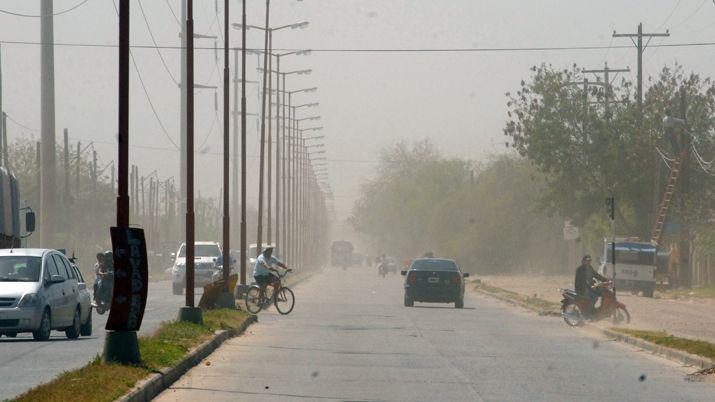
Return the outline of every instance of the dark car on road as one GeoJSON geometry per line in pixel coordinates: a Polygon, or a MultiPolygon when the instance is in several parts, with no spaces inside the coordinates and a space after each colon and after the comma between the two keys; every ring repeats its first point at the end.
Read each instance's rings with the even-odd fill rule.
{"type": "Polygon", "coordinates": [[[420,258],[413,261],[408,270],[400,272],[406,277],[404,284],[405,291],[404,298],[404,306],[411,307],[416,302],[454,303],[456,308],[464,308],[464,278],[469,277],[469,273],[463,273],[458,265],[453,259],[420,258]]]}

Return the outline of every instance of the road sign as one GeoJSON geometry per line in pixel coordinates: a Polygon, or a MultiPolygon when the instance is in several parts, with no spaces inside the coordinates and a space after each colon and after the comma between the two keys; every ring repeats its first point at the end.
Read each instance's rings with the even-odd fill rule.
{"type": "Polygon", "coordinates": [[[126,228],[110,227],[113,250],[114,270],[114,281],[113,298],[107,323],[105,329],[115,331],[136,331],[140,328],[146,304],[148,287],[148,264],[145,238],[143,229],[135,228],[126,228]]]}

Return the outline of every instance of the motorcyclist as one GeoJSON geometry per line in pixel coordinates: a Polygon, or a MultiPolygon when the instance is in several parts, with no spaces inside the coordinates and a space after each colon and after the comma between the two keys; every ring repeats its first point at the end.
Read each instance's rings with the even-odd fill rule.
{"type": "Polygon", "coordinates": [[[98,300],[99,284],[101,279],[100,274],[100,270],[104,270],[103,265],[104,267],[104,254],[100,252],[96,254],[96,261],[94,265],[95,280],[93,286],[93,304],[96,305],[98,300]]]}
{"type": "Polygon", "coordinates": [[[592,260],[590,255],[586,255],[582,258],[581,265],[576,269],[575,278],[575,291],[581,296],[588,298],[590,301],[590,312],[594,312],[595,303],[602,294],[593,288],[594,283],[594,279],[604,282],[608,280],[596,271],[591,264],[592,260]]]}

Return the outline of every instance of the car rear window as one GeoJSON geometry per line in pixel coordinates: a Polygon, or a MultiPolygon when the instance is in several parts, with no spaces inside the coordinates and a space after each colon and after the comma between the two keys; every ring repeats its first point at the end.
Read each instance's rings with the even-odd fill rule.
{"type": "Polygon", "coordinates": [[[413,262],[410,269],[415,270],[434,270],[453,271],[458,272],[459,268],[455,262],[451,260],[431,259],[418,259],[413,262]]]}

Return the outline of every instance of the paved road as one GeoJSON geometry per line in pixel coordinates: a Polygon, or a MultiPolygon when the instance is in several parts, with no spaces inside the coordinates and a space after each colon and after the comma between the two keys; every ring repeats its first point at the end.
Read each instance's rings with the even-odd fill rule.
{"type": "Polygon", "coordinates": [[[481,296],[469,295],[463,311],[442,305],[418,305],[414,308],[402,307],[401,278],[393,275],[381,280],[372,270],[354,268],[347,271],[329,270],[295,287],[298,305],[290,316],[280,316],[271,311],[261,313],[258,324],[251,327],[246,335],[229,341],[208,358],[211,364],[200,364],[158,397],[159,401],[230,400],[281,401],[324,400],[396,401],[553,400],[713,400],[715,384],[686,382],[684,378],[691,370],[579,329],[568,328],[559,318],[537,316],[481,296]]]}
{"type": "MultiPolygon", "coordinates": [[[[67,340],[63,332],[53,331],[51,339],[45,342],[37,342],[32,340],[31,334],[20,334],[14,339],[4,337],[0,339],[0,400],[15,396],[32,387],[51,380],[66,370],[81,367],[102,352],[103,348],[106,318],[108,314],[100,315],[93,313],[93,336],[83,337],[73,341],[67,340]]],[[[179,308],[184,302],[184,296],[174,296],[171,292],[171,282],[151,282],[147,306],[140,334],[153,331],[161,322],[176,318],[179,308]]],[[[200,294],[200,289],[196,291],[200,294]]]]}

